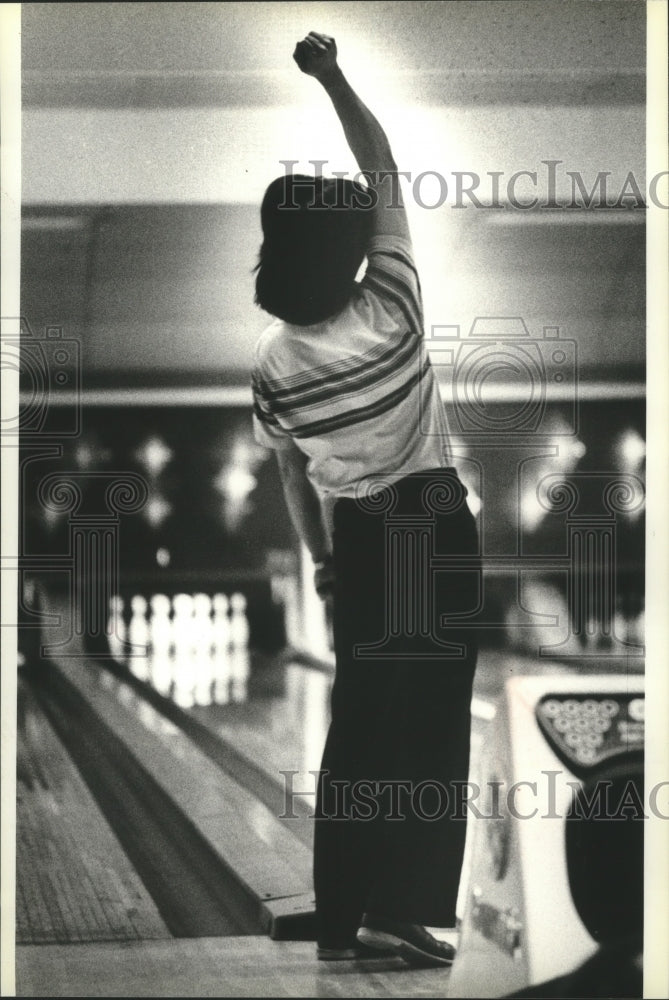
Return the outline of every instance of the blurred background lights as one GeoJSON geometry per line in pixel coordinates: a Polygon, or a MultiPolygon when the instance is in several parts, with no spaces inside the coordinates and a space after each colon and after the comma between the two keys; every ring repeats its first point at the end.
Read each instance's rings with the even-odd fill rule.
{"type": "Polygon", "coordinates": [[[563,451],[568,457],[568,463],[574,462],[574,464],[584,456],[587,450],[584,442],[576,438],[571,441],[567,442],[563,445],[563,451]]]}
{"type": "Polygon", "coordinates": [[[44,524],[47,530],[52,529],[57,525],[63,522],[67,516],[67,512],[54,509],[50,507],[43,507],[40,513],[44,524]]]}
{"type": "Polygon", "coordinates": [[[633,473],[638,472],[645,458],[646,450],[646,446],[645,442],[638,432],[634,429],[630,428],[622,432],[617,441],[615,447],[615,454],[621,469],[626,472],[633,473]]]}
{"type": "Polygon", "coordinates": [[[158,476],[173,457],[173,452],[160,437],[151,437],[142,444],[135,453],[135,456],[141,465],[153,476],[158,476]]]}
{"type": "Polygon", "coordinates": [[[76,446],[75,453],[75,461],[78,468],[83,469],[90,468],[94,463],[96,456],[91,446],[85,442],[81,442],[76,446]]]}
{"type": "Polygon", "coordinates": [[[78,469],[85,470],[96,468],[108,462],[111,457],[111,449],[102,445],[98,433],[92,432],[92,433],[78,440],[74,446],[73,457],[74,463],[78,469]]]}
{"type": "Polygon", "coordinates": [[[531,533],[536,531],[548,512],[538,499],[537,491],[538,481],[533,481],[523,489],[520,500],[521,508],[523,530],[531,533]]]}
{"type": "Polygon", "coordinates": [[[215,481],[215,486],[224,497],[222,517],[226,528],[229,532],[234,532],[243,520],[247,513],[247,497],[257,485],[257,481],[246,466],[236,465],[225,466],[215,481]]]}
{"type": "Polygon", "coordinates": [[[144,516],[154,528],[160,526],[170,514],[172,510],[171,504],[158,494],[154,494],[149,499],[144,508],[144,516]]]}
{"type": "Polygon", "coordinates": [[[555,446],[557,454],[551,461],[553,465],[552,471],[562,471],[568,473],[574,471],[580,459],[584,457],[587,451],[585,443],[579,437],[572,433],[572,427],[561,414],[548,415],[544,424],[552,436],[548,444],[555,446]]]}
{"type": "Polygon", "coordinates": [[[237,504],[244,500],[257,484],[256,478],[251,474],[247,468],[234,465],[228,467],[222,471],[216,482],[217,486],[231,504],[237,504]]]}
{"type": "Polygon", "coordinates": [[[563,473],[566,479],[577,467],[587,450],[585,443],[578,437],[570,433],[570,426],[561,414],[547,417],[546,424],[552,436],[546,444],[554,450],[554,454],[532,463],[526,465],[526,474],[520,488],[520,504],[522,527],[524,531],[531,533],[536,531],[549,512],[538,498],[539,486],[545,476],[557,473],[563,473]]]}
{"type": "Polygon", "coordinates": [[[249,446],[248,442],[240,438],[232,446],[229,459],[214,481],[214,486],[223,497],[223,510],[222,514],[226,529],[232,533],[236,530],[248,513],[248,497],[257,485],[257,479],[254,474],[259,462],[259,454],[256,449],[249,446]]]}
{"type": "Polygon", "coordinates": [[[162,568],[166,568],[169,566],[171,559],[170,555],[169,550],[163,547],[159,547],[156,552],[156,561],[158,565],[162,568]]]}

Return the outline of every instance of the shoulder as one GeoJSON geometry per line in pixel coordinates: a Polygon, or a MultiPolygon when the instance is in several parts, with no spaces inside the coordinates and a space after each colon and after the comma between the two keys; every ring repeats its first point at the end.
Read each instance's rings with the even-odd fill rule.
{"type": "Polygon", "coordinates": [[[282,350],[282,346],[285,342],[285,323],[277,318],[269,324],[262,332],[256,343],[254,353],[254,367],[260,371],[267,366],[271,366],[273,358],[278,350],[282,350]]]}
{"type": "Polygon", "coordinates": [[[368,278],[372,279],[374,275],[401,283],[406,283],[410,288],[420,290],[420,284],[414,258],[412,245],[409,239],[398,236],[378,235],[371,240],[367,251],[368,267],[363,286],[368,278]]]}
{"type": "Polygon", "coordinates": [[[411,240],[407,237],[396,235],[389,235],[379,234],[371,238],[367,251],[368,257],[375,254],[386,254],[392,257],[395,255],[413,267],[413,250],[411,240]]]}
{"type": "Polygon", "coordinates": [[[372,239],[367,251],[368,265],[365,275],[359,287],[359,301],[375,315],[383,313],[405,328],[409,327],[417,336],[422,335],[422,303],[420,283],[414,260],[410,239],[396,235],[379,235],[372,239]]]}

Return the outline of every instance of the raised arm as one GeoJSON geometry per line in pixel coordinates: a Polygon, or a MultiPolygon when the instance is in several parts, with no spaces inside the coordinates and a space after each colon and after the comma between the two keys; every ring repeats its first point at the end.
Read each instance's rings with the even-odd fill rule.
{"type": "Polygon", "coordinates": [[[369,184],[377,191],[377,198],[374,217],[373,235],[394,235],[410,239],[409,229],[400,189],[397,168],[387,136],[379,122],[351,87],[338,64],[336,44],[332,37],[311,31],[296,47],[293,57],[301,70],[319,81],[330,98],[344,130],[345,136],[360,170],[367,175],[369,184]]]}

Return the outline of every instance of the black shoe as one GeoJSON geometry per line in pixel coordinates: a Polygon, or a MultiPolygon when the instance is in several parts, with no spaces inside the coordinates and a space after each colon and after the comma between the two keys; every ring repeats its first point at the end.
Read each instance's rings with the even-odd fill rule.
{"type": "Polygon", "coordinates": [[[455,956],[455,949],[448,943],[439,941],[421,925],[400,922],[381,917],[367,915],[363,917],[362,925],[357,934],[358,941],[373,948],[384,949],[391,948],[408,963],[414,966],[451,966],[455,956]]]}

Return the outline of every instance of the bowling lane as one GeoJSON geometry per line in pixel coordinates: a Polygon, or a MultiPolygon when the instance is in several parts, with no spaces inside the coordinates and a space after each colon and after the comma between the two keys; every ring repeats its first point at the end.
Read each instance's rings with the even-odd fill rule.
{"type": "MultiPolygon", "coordinates": [[[[187,817],[148,773],[141,758],[112,729],[110,712],[101,712],[95,698],[83,697],[53,661],[26,665],[19,680],[17,859],[19,941],[29,943],[123,940],[258,933],[260,929],[256,908],[194,830],[187,817]]],[[[72,671],[83,679],[95,671],[76,663],[72,671]]],[[[159,716],[146,722],[166,729],[170,724],[159,716]]],[[[145,719],[151,707],[137,706],[145,719]]],[[[109,682],[99,692],[109,692],[109,682]]]]}
{"type": "MultiPolygon", "coordinates": [[[[118,596],[112,599],[108,628],[113,659],[152,700],[153,704],[180,724],[197,723],[197,727],[188,729],[191,738],[208,734],[230,750],[226,759],[218,755],[222,767],[250,762],[258,774],[278,787],[283,785],[282,771],[296,772],[295,788],[307,789],[314,779],[308,772],[318,768],[328,725],[332,664],[323,663],[320,670],[307,668],[284,651],[271,655],[249,647],[250,631],[243,593],[212,594],[134,594],[122,602],[118,596]],[[308,785],[298,780],[303,775],[308,785]]],[[[216,748],[209,742],[212,754],[216,748]]]]}
{"type": "Polygon", "coordinates": [[[282,771],[294,773],[294,790],[313,806],[314,777],[309,773],[319,768],[329,721],[329,705],[332,675],[312,668],[293,660],[284,663],[278,659],[273,663],[267,663],[251,672],[244,701],[231,698],[227,704],[193,705],[189,711],[211,731],[234,746],[283,787],[284,779],[282,771]]]}
{"type": "Polygon", "coordinates": [[[171,938],[170,932],[142,881],[51,724],[25,678],[18,679],[17,760],[17,890],[16,898],[17,944],[34,944],[171,938]]]}

